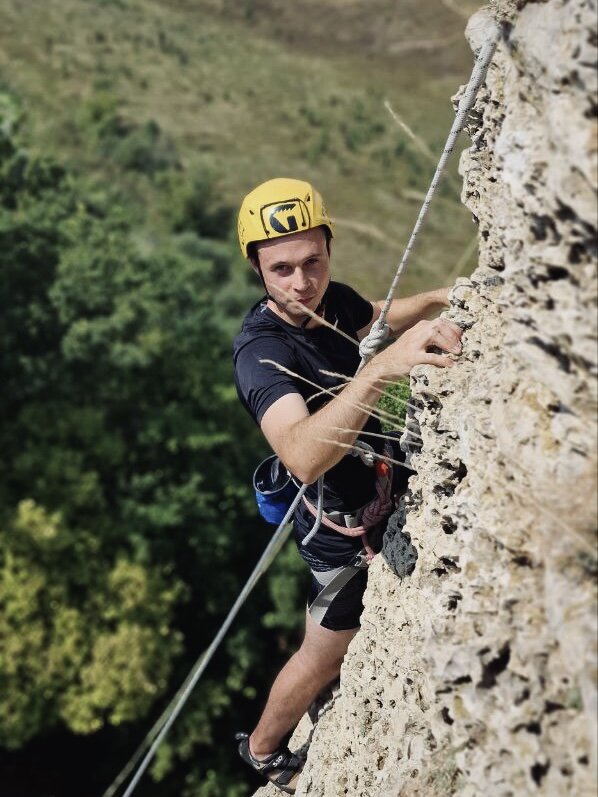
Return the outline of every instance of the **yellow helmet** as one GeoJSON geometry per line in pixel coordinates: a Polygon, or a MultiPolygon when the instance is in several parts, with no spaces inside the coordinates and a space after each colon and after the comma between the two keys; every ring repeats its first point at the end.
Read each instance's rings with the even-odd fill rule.
{"type": "Polygon", "coordinates": [[[241,250],[245,258],[249,256],[248,248],[253,243],[268,240],[324,225],[332,233],[332,222],[326,210],[320,193],[308,182],[289,178],[275,178],[259,185],[244,198],[238,215],[238,234],[241,250]]]}

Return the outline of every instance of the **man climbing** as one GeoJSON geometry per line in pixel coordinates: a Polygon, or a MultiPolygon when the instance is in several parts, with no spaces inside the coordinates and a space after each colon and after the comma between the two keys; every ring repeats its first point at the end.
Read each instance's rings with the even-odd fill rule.
{"type": "MultiPolygon", "coordinates": [[[[311,485],[295,513],[294,530],[300,553],[313,571],[303,643],[276,678],[258,724],[251,734],[238,734],[241,758],[285,792],[293,794],[303,762],[283,743],[320,690],[336,678],[349,643],[359,628],[372,533],[394,508],[390,495],[405,486],[404,469],[396,467],[393,483],[386,467],[379,464],[386,447],[379,423],[371,414],[386,385],[408,374],[418,363],[450,368],[461,349],[461,328],[446,320],[424,320],[447,305],[446,288],[393,301],[386,320],[395,341],[373,357],[354,377],[360,363],[359,344],[380,315],[382,302],[368,302],[348,286],[330,280],[332,225],[319,193],[307,182],[281,178],[262,183],[244,198],[239,215],[239,239],[242,252],[262,281],[266,296],[249,311],[234,344],[235,382],[241,401],[258,424],[275,453],[298,481],[311,485]],[[308,545],[300,545],[314,525],[318,495],[316,484],[323,475],[323,524],[308,545]]],[[[400,458],[395,448],[391,458],[400,458]]]]}

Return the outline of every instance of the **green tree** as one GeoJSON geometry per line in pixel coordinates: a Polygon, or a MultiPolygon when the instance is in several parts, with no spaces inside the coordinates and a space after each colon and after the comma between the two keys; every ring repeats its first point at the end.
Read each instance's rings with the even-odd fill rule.
{"type": "MultiPolygon", "coordinates": [[[[126,205],[94,199],[77,180],[52,160],[28,156],[5,131],[0,140],[0,329],[4,341],[1,445],[0,530],[0,594],[4,612],[0,627],[0,683],[7,698],[0,707],[0,744],[13,749],[59,725],[81,734],[130,723],[132,740],[122,739],[123,751],[137,745],[140,730],[177,688],[192,660],[209,642],[265,543],[264,526],[256,519],[249,477],[264,445],[242,411],[234,394],[229,349],[241,310],[253,297],[231,238],[231,220],[209,194],[202,206],[196,181],[184,213],[201,206],[209,219],[219,221],[209,232],[178,222],[171,238],[149,255],[141,256],[132,242],[126,205]]],[[[153,773],[160,778],[171,772],[178,758],[192,759],[203,746],[202,766],[192,766],[185,793],[238,795],[243,790],[234,776],[220,775],[217,793],[213,773],[226,771],[218,733],[231,731],[230,702],[240,700],[246,710],[255,693],[249,680],[268,680],[276,659],[263,641],[255,642],[270,600],[262,591],[225,644],[212,673],[198,687],[187,711],[161,753],[153,773]]],[[[293,624],[275,609],[267,621],[284,635],[293,624]]],[[[275,606],[285,605],[284,579],[272,580],[275,606]]],[[[293,594],[293,567],[286,566],[289,594],[293,594]]]]}

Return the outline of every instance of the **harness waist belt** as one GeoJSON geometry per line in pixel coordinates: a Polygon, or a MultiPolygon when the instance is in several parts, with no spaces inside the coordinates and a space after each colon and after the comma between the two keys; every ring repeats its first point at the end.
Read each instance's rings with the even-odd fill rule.
{"type": "Polygon", "coordinates": [[[352,528],[359,525],[361,520],[362,515],[365,508],[370,502],[357,509],[348,513],[340,511],[323,512],[324,516],[330,520],[340,525],[344,525],[348,528],[352,528]]]}

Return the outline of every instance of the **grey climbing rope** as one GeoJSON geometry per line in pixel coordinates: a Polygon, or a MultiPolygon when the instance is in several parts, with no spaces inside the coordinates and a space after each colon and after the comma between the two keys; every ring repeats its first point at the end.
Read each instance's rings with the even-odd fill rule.
{"type": "MultiPolygon", "coordinates": [[[[361,361],[356,371],[356,376],[368,361],[376,354],[381,345],[390,336],[390,329],[385,321],[401,276],[403,272],[434,195],[439,184],[447,162],[454,148],[457,139],[465,124],[479,90],[485,78],[499,39],[500,32],[497,26],[493,26],[491,33],[478,54],[466,89],[460,100],[455,119],[448,135],[445,146],[400,262],[390,287],[380,315],[373,324],[368,334],[360,341],[359,348],[361,361]]],[[[311,541],[321,526],[322,518],[321,508],[323,487],[323,481],[318,479],[318,514],[314,525],[302,542],[304,546],[311,541]]]]}
{"type": "MultiPolygon", "coordinates": [[[[283,519],[277,528],[250,576],[209,647],[198,659],[192,669],[185,683],[156,724],[160,726],[160,730],[156,732],[156,726],[150,731],[140,749],[150,743],[149,748],[122,797],[130,797],[142,776],[152,760],[159,746],[181,711],[195,686],[222,641],[238,612],[262,575],[268,568],[289,535],[291,528],[289,521],[309,485],[302,485],[283,519]]],[[[129,763],[102,797],[111,797],[131,770],[129,763]]],[[[138,760],[140,756],[138,750],[136,754],[138,760]]]]}
{"type": "Polygon", "coordinates": [[[368,334],[360,343],[360,354],[362,359],[357,374],[376,352],[382,342],[389,334],[386,318],[395,292],[433,197],[439,184],[448,159],[454,148],[456,141],[466,122],[480,88],[485,78],[500,36],[500,30],[494,23],[492,29],[480,50],[475,62],[470,79],[460,100],[454,122],[449,133],[440,159],[409,239],[385,300],[381,313],[368,334]]]}
{"type": "Polygon", "coordinates": [[[312,528],[302,541],[302,546],[308,545],[318,531],[321,525],[323,516],[323,475],[317,479],[317,502],[316,517],[314,525],[312,528]]]}

